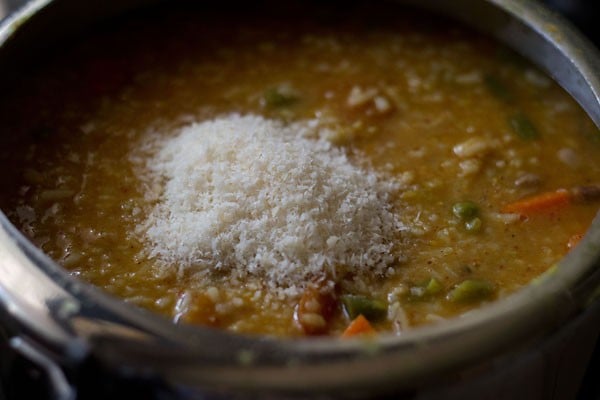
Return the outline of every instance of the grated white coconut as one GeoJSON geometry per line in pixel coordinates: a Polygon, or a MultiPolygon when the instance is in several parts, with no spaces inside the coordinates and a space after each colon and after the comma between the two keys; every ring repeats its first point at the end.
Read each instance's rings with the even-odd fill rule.
{"type": "Polygon", "coordinates": [[[403,227],[392,209],[391,198],[399,185],[391,179],[385,179],[369,168],[352,163],[343,149],[336,147],[322,137],[331,136],[314,121],[304,121],[288,125],[258,116],[233,114],[186,126],[173,136],[156,140],[151,146],[154,150],[142,169],[141,177],[148,187],[158,187],[158,201],[138,230],[149,256],[155,259],[160,268],[192,269],[196,272],[207,273],[220,270],[237,279],[250,275],[262,278],[268,286],[296,294],[309,278],[325,274],[334,279],[348,272],[355,274],[386,274],[399,256],[393,249],[403,227]]]}

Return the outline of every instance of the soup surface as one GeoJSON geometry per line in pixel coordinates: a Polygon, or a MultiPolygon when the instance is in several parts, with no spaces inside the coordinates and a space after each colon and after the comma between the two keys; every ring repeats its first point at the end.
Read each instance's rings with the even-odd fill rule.
{"type": "Polygon", "coordinates": [[[177,322],[206,325],[243,333],[291,336],[324,334],[350,336],[371,331],[396,333],[457,316],[516,291],[559,261],[587,229],[598,209],[600,174],[600,133],[576,103],[542,72],[490,39],[443,21],[407,10],[380,10],[370,7],[342,12],[305,15],[299,10],[276,18],[263,14],[239,17],[194,10],[152,12],[99,32],[53,55],[2,95],[1,207],[33,242],[73,274],[132,303],[165,315],[177,322]]]}

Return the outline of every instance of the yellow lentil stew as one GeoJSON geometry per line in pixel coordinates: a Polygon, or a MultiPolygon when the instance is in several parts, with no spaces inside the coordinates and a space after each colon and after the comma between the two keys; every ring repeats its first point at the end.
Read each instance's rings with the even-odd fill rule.
{"type": "Polygon", "coordinates": [[[298,11],[275,19],[260,13],[244,17],[185,9],[151,12],[95,33],[63,49],[33,69],[9,91],[3,91],[0,207],[38,247],[73,274],[131,303],[169,317],[176,323],[200,324],[241,333],[293,337],[309,335],[353,336],[375,332],[395,334],[426,324],[439,323],[506,296],[532,281],[563,257],[587,229],[600,205],[600,133],[578,105],[547,76],[493,40],[443,20],[402,9],[391,12],[373,6],[330,13],[298,11]]]}

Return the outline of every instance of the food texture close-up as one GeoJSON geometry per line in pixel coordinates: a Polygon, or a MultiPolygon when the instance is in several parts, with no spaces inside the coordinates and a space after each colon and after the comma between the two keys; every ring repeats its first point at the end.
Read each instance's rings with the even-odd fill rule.
{"type": "MultiPolygon", "coordinates": [[[[34,395],[50,399],[123,398],[137,391],[147,398],[358,398],[393,395],[399,398],[596,398],[600,393],[592,372],[600,329],[600,82],[598,49],[563,19],[537,2],[463,0],[453,3],[399,1],[208,3],[133,0],[86,6],[69,0],[30,1],[2,24],[0,48],[0,244],[0,299],[4,358],[0,399],[34,395]],[[38,383],[25,389],[27,378],[38,383]]],[[[550,5],[570,15],[559,2],[550,5]]]]}

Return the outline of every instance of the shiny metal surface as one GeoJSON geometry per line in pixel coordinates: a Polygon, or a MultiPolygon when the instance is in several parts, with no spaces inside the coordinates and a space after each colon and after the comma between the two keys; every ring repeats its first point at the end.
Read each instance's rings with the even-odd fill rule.
{"type": "MultiPolygon", "coordinates": [[[[537,346],[563,325],[580,319],[597,321],[600,280],[600,220],[598,216],[579,247],[562,261],[556,271],[506,299],[448,323],[410,331],[399,337],[385,336],[370,343],[325,339],[293,340],[257,339],[204,329],[173,325],[167,320],[127,305],[72,277],[35,248],[0,214],[0,307],[16,331],[38,345],[44,355],[74,369],[92,359],[110,370],[156,378],[180,393],[202,392],[220,396],[242,393],[313,396],[321,393],[330,396],[363,395],[390,391],[407,394],[432,392],[431,382],[459,382],[462,375],[478,375],[473,371],[489,369],[495,363],[506,363],[525,349],[537,346]]],[[[600,120],[600,58],[596,49],[561,19],[533,1],[488,0],[424,1],[404,1],[443,13],[490,34],[517,50],[549,73],[575,97],[599,126],[600,120]]],[[[28,53],[62,37],[74,34],[87,25],[153,1],[133,0],[85,4],[76,0],[34,0],[0,26],[0,75],[6,79],[11,68],[27,60],[28,53]]]]}

